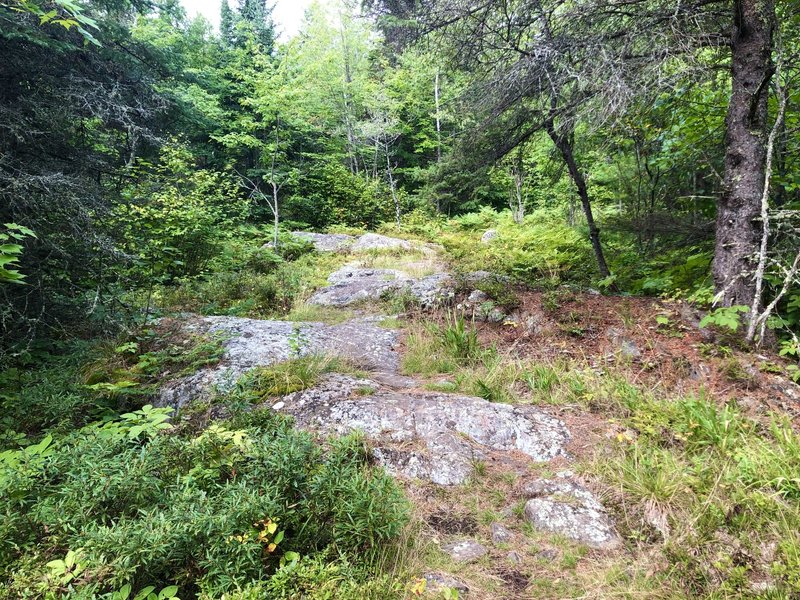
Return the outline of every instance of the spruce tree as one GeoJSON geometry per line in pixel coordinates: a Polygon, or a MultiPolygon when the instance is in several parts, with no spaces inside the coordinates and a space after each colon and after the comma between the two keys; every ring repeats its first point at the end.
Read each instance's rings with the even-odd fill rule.
{"type": "Polygon", "coordinates": [[[234,37],[235,17],[234,13],[230,7],[227,0],[222,0],[220,12],[220,35],[224,45],[229,46],[233,45],[234,41],[234,37]]]}

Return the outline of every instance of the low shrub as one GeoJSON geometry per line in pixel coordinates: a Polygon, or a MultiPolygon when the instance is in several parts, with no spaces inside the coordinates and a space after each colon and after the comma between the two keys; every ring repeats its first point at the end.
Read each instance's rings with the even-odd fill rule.
{"type": "Polygon", "coordinates": [[[290,421],[270,413],[240,414],[233,430],[221,423],[194,437],[157,433],[164,428],[163,410],[147,409],[131,415],[88,426],[47,444],[38,454],[25,449],[6,452],[0,458],[0,598],[66,596],[86,597],[110,593],[128,584],[135,591],[150,585],[161,588],[177,584],[181,598],[200,593],[212,598],[249,587],[273,590],[302,564],[327,565],[331,556],[358,559],[359,552],[380,547],[397,536],[408,518],[405,497],[390,477],[371,467],[363,440],[355,435],[332,441],[325,450],[307,434],[294,430],[290,421]],[[68,549],[79,566],[68,580],[50,576],[48,562],[63,559],[68,549]]]}

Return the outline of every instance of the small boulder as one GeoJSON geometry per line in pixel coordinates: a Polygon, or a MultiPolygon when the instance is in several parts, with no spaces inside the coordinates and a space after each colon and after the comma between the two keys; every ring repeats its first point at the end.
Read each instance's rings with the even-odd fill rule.
{"type": "Polygon", "coordinates": [[[417,279],[411,283],[409,290],[419,303],[422,308],[432,308],[446,303],[452,299],[454,295],[454,287],[452,279],[447,273],[437,273],[417,279]]]}
{"type": "Polygon", "coordinates": [[[486,244],[490,243],[493,240],[498,237],[498,232],[494,229],[489,229],[483,233],[481,239],[481,243],[486,244]]]}
{"type": "Polygon", "coordinates": [[[359,237],[353,244],[351,248],[355,252],[371,250],[394,249],[411,250],[415,247],[412,243],[406,240],[395,238],[373,233],[368,233],[359,237]]]}
{"type": "Polygon", "coordinates": [[[536,553],[536,558],[544,562],[553,562],[558,556],[558,552],[553,549],[544,549],[536,553]]]}
{"type": "Polygon", "coordinates": [[[487,553],[487,548],[473,540],[461,540],[463,541],[451,542],[443,545],[442,550],[450,556],[455,562],[473,562],[487,553]]]}
{"type": "Polygon", "coordinates": [[[525,516],[534,527],[541,530],[557,533],[596,549],[612,550],[621,546],[622,541],[606,511],[589,490],[570,480],[551,479],[532,482],[524,488],[524,494],[530,498],[525,505],[525,516]]]}
{"type": "Polygon", "coordinates": [[[510,562],[514,564],[521,564],[523,560],[522,556],[518,552],[514,551],[510,551],[506,556],[506,559],[510,562]]]}
{"type": "Polygon", "coordinates": [[[637,359],[641,357],[642,353],[637,344],[629,338],[625,336],[623,332],[616,328],[612,327],[607,330],[606,335],[619,350],[622,356],[631,359],[637,359]]]}
{"type": "Polygon", "coordinates": [[[461,594],[465,594],[469,591],[469,587],[466,584],[452,576],[441,572],[429,572],[422,575],[426,582],[426,590],[433,592],[437,592],[445,588],[455,589],[461,594]]]}
{"type": "Polygon", "coordinates": [[[497,544],[506,543],[510,541],[513,537],[513,533],[501,524],[496,522],[491,524],[491,535],[493,543],[497,544]]]}
{"type": "Polygon", "coordinates": [[[480,290],[473,290],[467,298],[467,301],[474,304],[480,304],[489,300],[489,296],[484,292],[480,290]]]}
{"type": "Polygon", "coordinates": [[[506,320],[507,316],[505,312],[498,308],[494,306],[489,312],[486,317],[487,322],[492,323],[501,323],[506,320]]]}

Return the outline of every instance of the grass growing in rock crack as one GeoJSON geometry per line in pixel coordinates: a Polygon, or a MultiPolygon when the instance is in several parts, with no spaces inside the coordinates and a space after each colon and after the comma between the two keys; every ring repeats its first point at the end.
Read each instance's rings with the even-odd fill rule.
{"type": "Polygon", "coordinates": [[[255,369],[244,376],[240,382],[240,387],[249,391],[253,394],[255,402],[262,402],[266,400],[313,387],[319,380],[322,375],[329,373],[344,373],[358,375],[363,374],[344,359],[334,356],[311,354],[286,361],[269,366],[255,369]]]}
{"type": "Polygon", "coordinates": [[[433,322],[411,325],[407,340],[407,351],[403,358],[403,368],[406,373],[429,375],[440,373],[451,373],[457,370],[459,366],[475,364],[480,360],[486,351],[480,346],[476,330],[468,324],[463,317],[449,313],[446,323],[442,325],[433,322]]]}
{"type": "Polygon", "coordinates": [[[312,304],[308,302],[297,302],[289,313],[282,317],[282,320],[298,322],[320,322],[328,324],[338,324],[354,318],[357,314],[353,311],[345,308],[337,308],[312,304]]]}

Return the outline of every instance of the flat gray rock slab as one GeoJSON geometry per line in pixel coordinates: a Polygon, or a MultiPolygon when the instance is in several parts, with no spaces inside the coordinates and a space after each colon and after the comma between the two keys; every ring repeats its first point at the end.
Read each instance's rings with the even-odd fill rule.
{"type": "Polygon", "coordinates": [[[295,231],[290,233],[294,236],[313,243],[316,250],[320,252],[333,252],[348,248],[354,243],[355,237],[344,234],[326,234],[310,232],[295,231]]]}
{"type": "Polygon", "coordinates": [[[484,546],[473,540],[463,540],[444,544],[441,548],[446,553],[456,562],[471,562],[478,559],[487,553],[487,549],[484,546]]]}
{"type": "Polygon", "coordinates": [[[389,269],[374,269],[357,267],[353,265],[346,265],[330,275],[328,279],[329,286],[322,288],[313,294],[309,300],[310,303],[324,306],[341,307],[372,300],[379,300],[388,290],[397,290],[410,286],[413,281],[408,275],[400,271],[389,269]]]}
{"type": "Polygon", "coordinates": [[[407,240],[390,237],[374,233],[368,233],[359,237],[354,243],[351,248],[354,252],[374,250],[413,250],[416,246],[407,240]]]}
{"type": "Polygon", "coordinates": [[[472,475],[475,462],[485,459],[488,453],[495,451],[517,451],[535,461],[544,462],[562,454],[570,436],[562,422],[531,406],[514,406],[489,402],[480,398],[425,392],[380,389],[379,383],[339,375],[325,377],[316,387],[291,394],[283,398],[282,412],[292,415],[299,427],[329,434],[346,434],[355,430],[362,431],[373,443],[375,457],[391,473],[447,485],[462,484],[472,475]]]}
{"type": "Polygon", "coordinates": [[[279,363],[297,356],[313,354],[326,354],[345,358],[365,368],[391,373],[399,369],[398,343],[399,332],[381,327],[373,320],[354,320],[335,325],[312,322],[295,323],[286,321],[272,321],[220,316],[203,317],[193,328],[211,335],[220,335],[223,340],[224,353],[220,363],[164,385],[161,390],[158,403],[162,406],[182,407],[193,399],[208,397],[215,388],[230,389],[242,375],[253,369],[279,363]]]}
{"type": "Polygon", "coordinates": [[[393,269],[377,269],[360,267],[354,264],[347,264],[328,276],[328,286],[319,290],[312,295],[308,302],[318,305],[336,307],[342,307],[379,299],[389,292],[402,293],[409,292],[423,307],[427,308],[446,301],[453,296],[454,283],[451,277],[443,272],[415,279],[402,271],[393,269]]]}
{"type": "Polygon", "coordinates": [[[615,528],[613,522],[601,504],[588,489],[566,478],[537,480],[525,486],[524,493],[529,499],[525,506],[525,516],[536,529],[560,534],[593,548],[604,550],[612,550],[621,547],[622,541],[615,528]]]}

